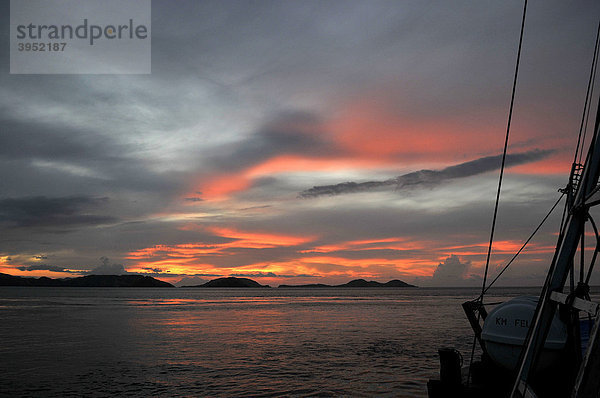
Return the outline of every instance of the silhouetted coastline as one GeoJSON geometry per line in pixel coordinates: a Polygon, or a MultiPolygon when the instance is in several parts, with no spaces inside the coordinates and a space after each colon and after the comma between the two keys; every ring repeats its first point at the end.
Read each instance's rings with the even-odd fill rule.
{"type": "MultiPolygon", "coordinates": [[[[58,287],[176,287],[171,284],[149,276],[139,275],[89,275],[81,277],[56,279],[45,277],[23,277],[0,273],[0,286],[58,287]]],[[[282,284],[277,288],[414,288],[418,287],[396,279],[384,283],[373,281],[367,281],[363,279],[356,279],[344,284],[337,285],[317,284],[290,285],[282,284]]],[[[263,285],[249,278],[229,277],[223,277],[211,280],[201,285],[183,286],[181,288],[270,288],[270,285],[263,285]]]]}
{"type": "Polygon", "coordinates": [[[72,278],[56,279],[45,277],[36,278],[30,277],[23,277],[0,273],[0,286],[19,286],[42,287],[175,287],[171,284],[148,276],[138,275],[89,275],[81,277],[72,278]]]}
{"type": "Polygon", "coordinates": [[[378,288],[381,287],[408,288],[416,288],[417,286],[406,283],[400,280],[391,280],[385,283],[382,283],[374,281],[367,281],[363,279],[356,279],[344,284],[338,285],[316,284],[294,285],[279,285],[279,288],[346,288],[359,287],[357,288],[374,287],[378,288]]]}
{"type": "Polygon", "coordinates": [[[241,288],[269,288],[269,285],[262,285],[255,281],[247,278],[229,277],[224,277],[215,279],[200,285],[186,286],[182,286],[182,288],[220,288],[224,287],[241,288]]]}

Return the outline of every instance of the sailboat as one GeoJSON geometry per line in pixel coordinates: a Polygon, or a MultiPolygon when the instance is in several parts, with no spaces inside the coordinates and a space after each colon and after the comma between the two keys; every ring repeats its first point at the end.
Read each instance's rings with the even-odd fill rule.
{"type": "MultiPolygon", "coordinates": [[[[598,183],[600,171],[600,102],[599,100],[593,134],[585,160],[581,163],[583,148],[578,162],[579,143],[566,187],[561,190],[566,198],[565,212],[553,258],[539,297],[518,297],[496,306],[488,312],[483,299],[486,291],[485,278],[480,297],[464,303],[463,308],[474,333],[473,348],[478,344],[482,352],[481,359],[461,368],[462,357],[455,348],[440,348],[440,377],[427,382],[429,397],[495,397],[528,398],[559,397],[585,398],[600,397],[600,304],[590,301],[589,282],[600,247],[600,235],[590,210],[600,204],[600,187],[598,183]],[[593,231],[593,253],[590,259],[586,259],[586,231],[593,231]]],[[[589,114],[599,50],[600,24],[599,26],[584,112],[589,114]]],[[[521,45],[519,47],[507,134],[508,139],[521,45]]],[[[522,41],[527,2],[525,1],[520,44],[522,41]]],[[[488,264],[493,237],[492,226],[488,264]]]]}

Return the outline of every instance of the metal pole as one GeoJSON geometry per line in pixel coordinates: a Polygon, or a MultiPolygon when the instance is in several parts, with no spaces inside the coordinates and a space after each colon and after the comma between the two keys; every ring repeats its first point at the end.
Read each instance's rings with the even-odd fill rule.
{"type": "Polygon", "coordinates": [[[599,103],[596,117],[595,132],[591,143],[581,181],[567,223],[565,236],[558,248],[555,255],[556,260],[552,265],[535,312],[533,325],[529,332],[526,347],[522,353],[517,377],[510,396],[514,398],[523,396],[522,386],[527,386],[528,376],[534,369],[544,345],[552,321],[558,304],[549,298],[553,291],[562,291],[584,227],[588,209],[585,205],[585,200],[594,190],[598,182],[598,176],[600,169],[600,141],[599,137],[600,109],[599,103]]]}

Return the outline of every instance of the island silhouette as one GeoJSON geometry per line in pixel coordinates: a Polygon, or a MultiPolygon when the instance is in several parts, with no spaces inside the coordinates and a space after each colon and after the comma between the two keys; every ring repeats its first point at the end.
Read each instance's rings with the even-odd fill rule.
{"type": "MultiPolygon", "coordinates": [[[[417,287],[396,279],[385,283],[373,281],[367,281],[363,279],[356,279],[344,284],[338,285],[316,284],[290,285],[283,284],[278,286],[278,288],[352,288],[356,287],[360,288],[371,287],[389,287],[400,288],[417,287]]],[[[190,286],[182,286],[182,288],[217,288],[221,287],[246,288],[260,288],[271,287],[268,285],[262,285],[252,279],[235,277],[224,277],[209,281],[203,284],[190,286]]]]}
{"type": "MultiPolygon", "coordinates": [[[[148,276],[134,274],[130,275],[87,275],[82,277],[53,279],[46,277],[23,277],[0,273],[0,286],[48,287],[175,287],[171,284],[148,276]]],[[[356,279],[344,284],[338,285],[317,284],[289,285],[281,284],[278,288],[374,288],[414,288],[415,286],[396,279],[383,283],[361,279],[356,279]]],[[[190,286],[182,286],[182,288],[270,288],[270,285],[263,285],[251,279],[236,277],[221,277],[202,284],[190,286]]]]}
{"type": "Polygon", "coordinates": [[[0,273],[0,286],[20,286],[43,287],[174,287],[171,283],[158,280],[149,276],[139,275],[88,275],[80,277],[70,278],[54,279],[46,277],[35,278],[29,277],[23,277],[0,273]]]}
{"type": "Polygon", "coordinates": [[[279,288],[360,288],[373,287],[378,288],[383,287],[406,288],[413,288],[418,287],[397,279],[388,281],[389,282],[384,283],[373,281],[367,281],[364,279],[357,279],[351,281],[344,284],[337,285],[317,284],[293,285],[279,285],[279,288]]]}
{"type": "Polygon", "coordinates": [[[219,288],[223,287],[240,288],[267,288],[271,286],[267,285],[262,285],[252,279],[235,277],[224,277],[220,278],[214,279],[203,284],[198,285],[184,286],[180,286],[183,288],[219,288]]]}

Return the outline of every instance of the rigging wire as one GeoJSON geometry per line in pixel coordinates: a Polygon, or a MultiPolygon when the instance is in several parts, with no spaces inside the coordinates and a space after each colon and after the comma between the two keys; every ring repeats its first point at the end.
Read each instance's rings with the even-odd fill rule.
{"type": "MultiPolygon", "coordinates": [[[[512,115],[521,50],[527,4],[527,0],[525,0],[524,5],[522,25],[514,77],[512,93],[503,156],[503,162],[501,168],[491,233],[490,234],[490,240],[481,294],[475,301],[482,300],[484,295],[514,261],[529,242],[534,236],[554,210],[564,195],[564,193],[561,195],[548,213],[519,250],[486,288],[486,281],[488,272],[496,220],[497,216],[497,210],[503,177],[504,161],[506,153],[512,115]]],[[[590,104],[594,89],[596,78],[600,45],[600,20],[599,20],[592,61],[590,68],[590,73],[582,117],[578,137],[577,145],[574,157],[574,164],[579,156],[579,164],[581,161],[586,135],[590,111],[590,104]]],[[[560,230],[562,230],[567,209],[567,207],[564,207],[560,230]]],[[[568,206],[567,202],[564,206],[568,206]]]]}
{"type": "Polygon", "coordinates": [[[583,282],[584,278],[585,253],[585,221],[584,219],[583,230],[580,239],[580,263],[579,272],[580,270],[579,282],[583,282]]]}
{"type": "MultiPolygon", "coordinates": [[[[600,19],[599,21],[594,50],[586,95],[575,155],[573,170],[576,168],[575,161],[579,153],[578,163],[581,164],[582,157],[584,150],[589,118],[591,111],[591,101],[593,97],[594,88],[596,80],[596,75],[598,63],[598,58],[600,42],[600,19]]],[[[595,232],[597,242],[587,276],[584,283],[585,251],[585,222],[583,232],[580,238],[580,253],[579,278],[578,289],[581,284],[587,285],[596,259],[600,242],[598,239],[598,232],[595,224],[589,213],[587,219],[591,222],[595,232]]],[[[571,280],[571,292],[575,292],[574,285],[574,274],[575,270],[574,265],[570,272],[571,280]]]]}
{"type": "Polygon", "coordinates": [[[593,57],[592,56],[592,61],[584,105],[583,113],[579,131],[578,139],[573,163],[577,162],[581,163],[583,153],[583,149],[586,137],[588,123],[590,111],[590,101],[593,96],[594,84],[597,70],[598,52],[600,44],[600,20],[599,20],[593,57]],[[579,153],[579,158],[577,161],[578,155],[579,153]]]}
{"type": "MultiPolygon", "coordinates": [[[[521,55],[524,32],[527,6],[527,0],[524,0],[523,12],[521,24],[519,41],[514,75],[511,96],[503,153],[495,204],[488,248],[484,275],[482,283],[481,293],[479,303],[483,306],[483,295],[484,297],[491,253],[497,216],[499,202],[507,152],[511,124],[513,111],[519,67],[521,55]]],[[[471,349],[470,362],[472,365],[474,356],[477,336],[474,336],[471,349]]],[[[467,384],[470,383],[471,369],[470,365],[467,377],[467,384]]],[[[481,314],[479,310],[477,320],[479,321],[481,314]]]]}
{"type": "MultiPolygon", "coordinates": [[[[487,287],[486,286],[495,228],[504,170],[514,103],[522,45],[526,16],[527,0],[524,1],[522,21],[512,91],[504,147],[491,229],[484,274],[480,296],[471,302],[478,303],[482,308],[484,295],[514,261],[538,231],[558,205],[563,196],[572,188],[570,180],[566,190],[560,190],[562,194],[519,250],[503,268],[487,287]]],[[[597,33],[585,101],[572,170],[576,170],[576,163],[578,156],[580,164],[585,143],[591,104],[596,77],[600,47],[600,20],[599,20],[597,33]]],[[[592,269],[600,249],[600,237],[595,223],[589,214],[588,215],[596,236],[596,247],[593,254],[591,264],[584,282],[583,274],[584,242],[582,235],[581,242],[582,246],[581,251],[582,262],[580,272],[580,281],[579,285],[588,283],[591,276],[592,269]]],[[[559,237],[559,245],[564,236],[565,218],[571,206],[569,198],[565,202],[561,222],[559,237]]],[[[470,362],[472,365],[477,339],[476,334],[473,339],[471,350],[470,362]]],[[[471,367],[470,365],[467,377],[467,386],[470,382],[471,367]]],[[[477,322],[479,322],[482,312],[478,310],[477,322]]],[[[597,119],[594,131],[598,129],[599,118],[597,119]]],[[[595,133],[592,139],[592,146],[597,138],[595,133]]],[[[575,270],[571,269],[571,279],[575,270]]],[[[600,114],[600,107],[598,113],[600,114]]]]}
{"type": "Polygon", "coordinates": [[[588,218],[593,229],[595,234],[596,240],[596,246],[594,251],[592,257],[585,281],[585,285],[589,285],[589,283],[595,263],[598,253],[600,250],[600,236],[598,232],[598,229],[594,220],[591,216],[592,215],[588,215],[588,218]]]}
{"type": "Polygon", "coordinates": [[[490,237],[482,286],[481,293],[481,301],[483,301],[483,296],[484,296],[492,248],[500,196],[503,177],[505,166],[505,162],[510,132],[516,89],[523,39],[526,16],[527,0],[524,0],[523,14],[522,19],[519,42],[514,76],[512,88],[511,98],[507,124],[502,160],[498,185],[490,235],[490,237]]]}
{"type": "Polygon", "coordinates": [[[485,289],[482,294],[485,294],[500,277],[509,267],[524,249],[531,240],[543,225],[545,222],[553,212],[564,196],[566,194],[562,193],[561,195],[554,204],[550,210],[545,216],[540,223],[535,229],[517,252],[503,268],[499,273],[485,289]]]}

